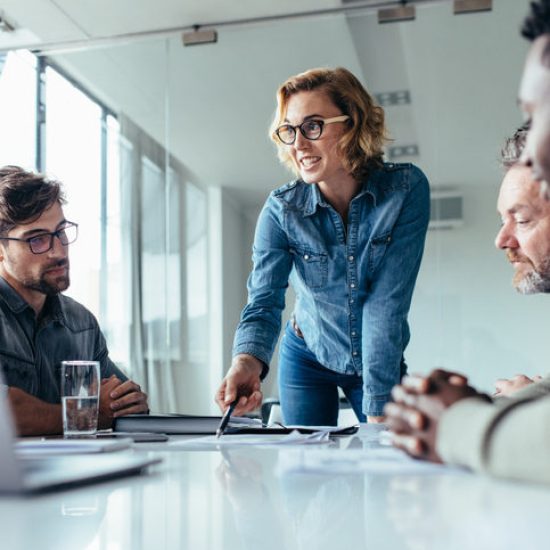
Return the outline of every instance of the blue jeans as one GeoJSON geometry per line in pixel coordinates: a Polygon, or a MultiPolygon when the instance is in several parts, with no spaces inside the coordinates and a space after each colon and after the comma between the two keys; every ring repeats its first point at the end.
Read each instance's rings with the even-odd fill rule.
{"type": "Polygon", "coordinates": [[[362,410],[363,388],[362,376],[341,374],[330,370],[320,364],[314,355],[308,348],[304,340],[295,334],[292,328],[288,322],[280,347],[278,374],[279,378],[279,395],[284,423],[290,425],[323,425],[332,426],[337,425],[339,406],[338,387],[342,388],[360,422],[366,422],[366,418],[362,410]]]}

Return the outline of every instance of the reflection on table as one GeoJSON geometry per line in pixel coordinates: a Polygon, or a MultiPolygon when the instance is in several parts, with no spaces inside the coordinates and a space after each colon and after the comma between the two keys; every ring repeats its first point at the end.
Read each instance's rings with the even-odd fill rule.
{"type": "Polygon", "coordinates": [[[331,550],[342,548],[449,550],[460,549],[504,550],[522,547],[532,550],[547,549],[547,511],[550,507],[550,488],[491,479],[461,471],[446,469],[384,473],[359,470],[336,474],[288,470],[293,453],[371,453],[380,448],[375,427],[364,426],[357,436],[342,439],[332,446],[252,448],[226,448],[210,451],[171,451],[164,443],[148,444],[133,451],[162,457],[164,462],[152,468],[149,474],[32,498],[0,498],[0,548],[12,550],[145,549],[302,549],[331,550]]]}

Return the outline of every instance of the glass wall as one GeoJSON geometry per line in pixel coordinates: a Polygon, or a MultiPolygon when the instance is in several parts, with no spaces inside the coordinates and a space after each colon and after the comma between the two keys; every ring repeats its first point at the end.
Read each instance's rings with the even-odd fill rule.
{"type": "Polygon", "coordinates": [[[167,144],[167,80],[168,52],[166,40],[154,42],[53,56],[38,57],[24,50],[6,54],[0,60],[0,112],[5,122],[0,128],[0,163],[17,164],[31,170],[41,170],[63,182],[67,200],[64,210],[66,218],[79,224],[79,238],[71,247],[71,285],[67,293],[90,309],[98,319],[108,342],[111,358],[133,378],[139,381],[149,394],[151,409],[159,411],[173,411],[181,409],[174,381],[175,372],[208,368],[208,299],[206,295],[207,255],[206,193],[201,186],[189,180],[180,162],[170,154],[167,144]],[[155,79],[150,87],[139,87],[138,97],[126,102],[128,90],[153,67],[160,80],[155,79]],[[122,65],[127,67],[127,73],[111,80],[104,72],[115,71],[122,65]],[[151,63],[135,64],[138,57],[151,63]]]}
{"type": "MultiPolygon", "coordinates": [[[[418,6],[416,21],[379,26],[375,13],[327,16],[218,29],[218,43],[184,48],[179,35],[37,57],[17,51],[0,58],[0,162],[42,168],[66,182],[69,199],[67,215],[81,224],[81,234],[72,251],[73,284],[70,292],[99,316],[114,358],[146,387],[157,411],[212,412],[213,389],[230,363],[232,333],[246,298],[246,277],[250,267],[250,249],[255,219],[269,192],[292,178],[278,162],[266,132],[275,107],[275,90],[289,76],[315,66],[346,66],[359,77],[384,106],[392,139],[387,148],[388,161],[415,163],[425,171],[432,185],[434,214],[410,315],[411,341],[406,355],[411,371],[426,372],[437,365],[467,373],[475,383],[490,391],[493,379],[520,371],[536,375],[543,352],[545,309],[540,297],[517,296],[511,286],[511,268],[492,243],[500,222],[494,208],[501,176],[498,160],[501,143],[522,121],[516,105],[517,87],[528,43],[519,37],[518,26],[528,7],[528,0],[495,0],[491,12],[454,17],[450,1],[418,6]],[[36,73],[42,74],[42,87],[37,86],[36,73]]],[[[276,395],[276,357],[263,394],[276,395]]]]}

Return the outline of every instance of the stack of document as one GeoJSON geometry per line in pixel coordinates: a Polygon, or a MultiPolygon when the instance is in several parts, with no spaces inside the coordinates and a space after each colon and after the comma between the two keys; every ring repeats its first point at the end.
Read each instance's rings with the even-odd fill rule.
{"type": "MultiPolygon", "coordinates": [[[[130,415],[117,418],[113,428],[114,432],[148,432],[185,435],[215,435],[221,421],[222,416],[201,416],[177,414],[166,414],[164,415],[130,415]]],[[[265,436],[270,435],[283,435],[297,431],[302,434],[310,434],[320,431],[327,431],[332,435],[349,435],[354,433],[359,429],[357,425],[345,427],[293,426],[276,425],[264,427],[260,419],[232,416],[224,435],[234,435],[253,434],[265,436]]]]}
{"type": "Polygon", "coordinates": [[[18,456],[32,456],[76,454],[80,454],[101,453],[117,451],[129,448],[134,441],[130,438],[119,438],[111,440],[101,440],[89,438],[91,439],[29,439],[19,440],[13,445],[18,456]]]}

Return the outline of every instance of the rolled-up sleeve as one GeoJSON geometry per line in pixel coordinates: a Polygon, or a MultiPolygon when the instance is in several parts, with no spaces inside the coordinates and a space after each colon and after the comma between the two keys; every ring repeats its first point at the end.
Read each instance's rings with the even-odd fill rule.
{"type": "Polygon", "coordinates": [[[239,324],[234,338],[233,355],[244,353],[251,354],[268,366],[271,360],[281,327],[281,317],[285,304],[285,295],[292,263],[287,235],[283,227],[283,207],[275,197],[271,194],[260,214],[256,228],[253,249],[253,268],[247,282],[248,302],[242,312],[239,324]]]}
{"type": "Polygon", "coordinates": [[[468,467],[474,470],[488,473],[495,476],[521,480],[550,483],[550,467],[548,461],[550,454],[550,395],[537,398],[501,399],[496,405],[477,398],[464,399],[452,406],[443,414],[438,427],[437,452],[445,462],[468,467]]]}
{"type": "Polygon", "coordinates": [[[383,407],[390,399],[390,393],[393,386],[400,381],[402,356],[409,339],[409,330],[407,319],[413,292],[423,253],[426,233],[429,221],[430,202],[428,181],[419,169],[415,168],[411,173],[411,184],[388,241],[382,262],[370,282],[367,297],[363,306],[362,337],[363,376],[364,384],[363,410],[366,415],[378,416],[383,415],[383,407]]]}

